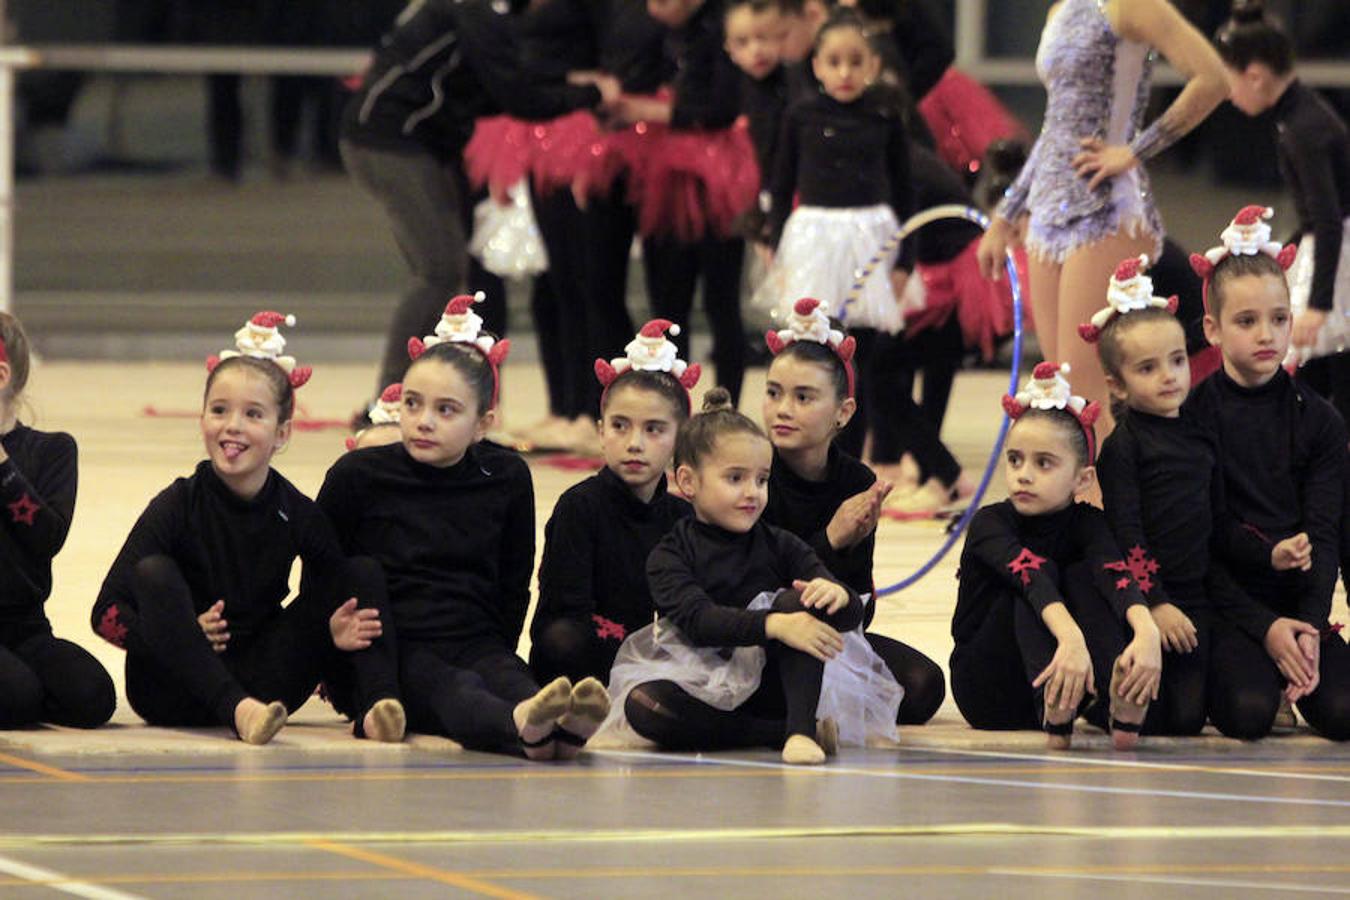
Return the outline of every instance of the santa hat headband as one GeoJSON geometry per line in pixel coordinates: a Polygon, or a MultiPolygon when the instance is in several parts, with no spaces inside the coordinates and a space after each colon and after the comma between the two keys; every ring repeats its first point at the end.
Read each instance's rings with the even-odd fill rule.
{"type": "Polygon", "coordinates": [[[1100,406],[1096,401],[1088,402],[1082,397],[1073,394],[1070,384],[1064,376],[1070,371],[1069,365],[1043,361],[1035,367],[1031,377],[1023,388],[1013,395],[1005,395],[1002,399],[1003,408],[1010,418],[1015,420],[1029,410],[1064,410],[1077,420],[1084,433],[1087,444],[1089,465],[1095,461],[1096,444],[1095,433],[1093,426],[1100,414],[1100,406]]]}
{"type": "Polygon", "coordinates": [[[312,375],[312,366],[297,366],[295,357],[283,353],[287,341],[279,331],[280,325],[293,326],[297,323],[294,315],[286,315],[273,311],[259,311],[235,332],[235,348],[223,350],[218,354],[207,357],[206,366],[210,373],[223,362],[232,358],[243,357],[270,361],[282,369],[294,389],[298,389],[308,382],[312,375]]]}
{"type": "Polygon", "coordinates": [[[493,380],[493,385],[489,409],[497,407],[500,388],[500,367],[509,353],[510,341],[506,339],[499,340],[483,329],[483,320],[473,310],[473,306],[486,300],[482,291],[470,295],[457,295],[448,302],[433,334],[423,338],[413,337],[408,340],[408,352],[411,359],[416,360],[430,347],[444,343],[462,345],[481,354],[488,364],[493,380]]]}
{"type": "Polygon", "coordinates": [[[1297,246],[1292,244],[1282,246],[1271,239],[1271,228],[1267,221],[1274,216],[1274,209],[1258,205],[1249,205],[1241,209],[1220,235],[1222,245],[1208,249],[1204,254],[1191,254],[1190,259],[1191,267],[1203,282],[1203,300],[1206,313],[1210,313],[1209,294],[1215,270],[1222,261],[1230,256],[1239,255],[1255,256],[1259,253],[1269,256],[1277,262],[1281,269],[1286,271],[1292,266],[1297,254],[1297,246]]]}
{"type": "MultiPolygon", "coordinates": [[[[401,417],[402,383],[393,383],[384,389],[374,407],[369,411],[368,416],[371,426],[388,425],[399,425],[401,417]]],[[[362,429],[357,435],[347,438],[345,444],[349,451],[355,449],[357,445],[357,439],[366,429],[362,429]]]]}
{"type": "Polygon", "coordinates": [[[0,362],[7,362],[9,361],[6,344],[3,338],[0,338],[0,362]]]}
{"type": "Polygon", "coordinates": [[[832,327],[825,304],[814,298],[803,298],[796,301],[785,329],[768,331],[765,336],[766,344],[773,355],[777,356],[789,346],[800,341],[820,344],[833,351],[840,361],[846,373],[848,398],[855,397],[856,378],[852,360],[856,351],[856,339],[846,335],[840,330],[832,327]]]}
{"type": "Polygon", "coordinates": [[[1088,323],[1080,324],[1078,330],[1081,337],[1089,343],[1096,343],[1107,326],[1119,316],[1149,309],[1165,309],[1174,315],[1178,307],[1178,297],[1174,295],[1168,298],[1154,296],[1152,280],[1144,273],[1149,265],[1149,258],[1146,254],[1121,261],[1110,279],[1107,295],[1108,305],[1093,315],[1088,323]]]}
{"type": "Polygon", "coordinates": [[[594,365],[595,374],[602,387],[601,404],[603,408],[609,389],[618,378],[628,371],[642,371],[667,373],[684,389],[687,411],[692,412],[692,398],[690,393],[701,377],[701,366],[678,358],[678,348],[666,335],[680,335],[680,325],[665,319],[652,319],[647,322],[624,348],[625,355],[610,360],[596,359],[594,365]]]}

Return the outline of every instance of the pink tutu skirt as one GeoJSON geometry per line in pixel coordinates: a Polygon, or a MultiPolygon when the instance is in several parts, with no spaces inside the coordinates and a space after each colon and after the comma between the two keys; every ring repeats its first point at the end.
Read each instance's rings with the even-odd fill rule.
{"type": "Polygon", "coordinates": [[[1027,139],[1026,130],[990,91],[977,81],[952,66],[919,104],[919,109],[935,138],[939,155],[956,170],[972,176],[977,172],[988,146],[996,140],[1008,138],[1027,139]]]}
{"type": "MultiPolygon", "coordinates": [[[[984,278],[979,269],[977,250],[980,241],[976,238],[953,260],[939,264],[918,264],[915,275],[922,278],[926,297],[924,308],[906,315],[905,328],[911,334],[945,324],[953,313],[957,316],[967,347],[977,347],[986,361],[993,359],[995,342],[1013,330],[1013,312],[1011,286],[1007,276],[996,282],[984,278]]],[[[1025,251],[1019,248],[1014,253],[1023,292],[1024,315],[1029,315],[1027,262],[1025,251]]]]}
{"type": "Polygon", "coordinates": [[[575,111],[564,116],[541,122],[529,122],[502,116],[479,119],[472,137],[464,152],[465,168],[471,184],[477,188],[487,185],[496,193],[502,193],[528,175],[537,191],[544,195],[559,189],[569,189],[577,178],[590,167],[592,157],[600,151],[602,133],[596,118],[587,111],[575,111]]]}

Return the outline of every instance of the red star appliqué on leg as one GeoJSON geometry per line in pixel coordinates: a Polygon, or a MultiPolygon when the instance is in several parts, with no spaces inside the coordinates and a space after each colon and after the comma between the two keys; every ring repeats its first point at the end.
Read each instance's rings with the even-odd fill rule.
{"type": "MultiPolygon", "coordinates": [[[[1141,546],[1135,545],[1129,552],[1125,560],[1105,564],[1104,569],[1111,571],[1128,572],[1144,593],[1150,592],[1153,585],[1152,576],[1158,572],[1159,564],[1147,554],[1141,546]]],[[[1117,590],[1123,590],[1128,586],[1117,582],[1117,590]]]]}
{"type": "Polygon", "coordinates": [[[596,626],[596,637],[602,640],[610,639],[622,641],[626,636],[626,629],[621,623],[615,622],[595,613],[591,617],[596,626]]]}
{"type": "Polygon", "coordinates": [[[1131,583],[1131,579],[1128,577],[1122,577],[1116,581],[1116,589],[1119,591],[1127,590],[1131,583]]]}
{"type": "Polygon", "coordinates": [[[12,517],[12,521],[30,526],[34,524],[34,517],[40,506],[33,501],[29,495],[25,493],[18,501],[7,505],[12,517]]]}
{"type": "Polygon", "coordinates": [[[1019,555],[1008,564],[1008,569],[1014,574],[1020,576],[1023,585],[1030,585],[1031,572],[1039,571],[1041,566],[1046,560],[1024,547],[1019,555]]]}
{"type": "Polygon", "coordinates": [[[127,627],[120,622],[117,606],[110,606],[101,617],[97,629],[100,635],[117,647],[125,647],[125,640],[128,633],[127,627]]]}

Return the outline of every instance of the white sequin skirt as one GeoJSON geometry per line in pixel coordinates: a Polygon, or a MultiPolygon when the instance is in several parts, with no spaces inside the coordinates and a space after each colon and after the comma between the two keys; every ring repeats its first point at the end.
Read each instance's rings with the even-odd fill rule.
{"type": "Polygon", "coordinates": [[[881,252],[900,228],[890,205],[881,204],[867,207],[833,208],[800,205],[787,219],[770,272],[756,294],[754,302],[774,313],[776,321],[783,322],[797,300],[811,296],[826,304],[831,316],[841,319],[848,327],[869,327],[895,334],[903,328],[903,316],[889,280],[898,252],[898,245],[881,252]],[[875,262],[853,301],[843,308],[863,270],[875,262]]]}
{"type": "MultiPolygon", "coordinates": [[[[1299,365],[1311,359],[1343,352],[1350,348],[1350,217],[1343,224],[1342,239],[1333,296],[1333,308],[1329,312],[1314,344],[1309,347],[1290,346],[1285,364],[1299,365]]],[[[1315,237],[1310,233],[1304,235],[1300,243],[1297,258],[1287,275],[1290,289],[1291,308],[1295,317],[1308,309],[1315,269],[1315,237]]]]}
{"type": "Polygon", "coordinates": [[[468,249],[471,254],[479,259],[487,271],[504,278],[525,278],[548,270],[547,253],[534,214],[525,181],[521,180],[509,188],[510,204],[503,206],[490,197],[482,201],[475,207],[473,231],[468,249]]]}
{"type": "MultiPolygon", "coordinates": [[[[620,647],[612,668],[608,688],[611,698],[611,712],[588,747],[651,747],[651,743],[636,733],[628,723],[623,710],[628,694],[643,682],[671,680],[695,698],[719,710],[730,711],[742,705],[759,687],[767,653],[762,646],[724,648],[692,646],[669,620],[662,619],[631,634],[620,647]]],[[[826,663],[816,718],[832,718],[838,723],[841,745],[862,746],[899,739],[895,720],[904,691],[858,628],[844,634],[844,651],[826,663]]],[[[766,592],[756,596],[747,609],[761,610],[770,608],[778,592],[766,592]]]]}

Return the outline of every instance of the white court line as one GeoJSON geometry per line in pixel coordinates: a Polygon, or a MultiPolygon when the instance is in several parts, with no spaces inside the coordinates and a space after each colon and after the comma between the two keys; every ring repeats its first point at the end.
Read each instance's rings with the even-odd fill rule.
{"type": "Polygon", "coordinates": [[[1262,891],[1280,891],[1324,894],[1350,894],[1350,887],[1308,885],[1285,882],[1271,882],[1189,878],[1139,875],[1107,875],[1103,874],[1038,872],[1019,869],[989,869],[987,875],[1006,875],[1067,880],[1084,880],[1131,883],[1148,883],[1181,886],[1194,886],[1210,888],[1235,888],[1262,891]]]}
{"type": "Polygon", "coordinates": [[[21,862],[0,855],[0,873],[4,873],[32,882],[36,885],[90,900],[144,900],[140,895],[127,893],[79,881],[55,871],[21,862]]]}
{"type": "Polygon", "coordinates": [[[1342,783],[1350,782],[1350,776],[1309,773],[1285,772],[1230,768],[1181,763],[1168,763],[1076,756],[993,751],[966,750],[917,744],[900,747],[902,751],[916,753],[920,752],[988,758],[1051,762],[1063,764],[1144,769],[1293,780],[1328,781],[1342,783]]]}
{"type": "Polygon", "coordinates": [[[1058,790],[1070,792],[1163,798],[1211,800],[1241,803],[1350,808],[1350,800],[1331,800],[1316,798],[1295,798],[1194,791],[1130,788],[1043,781],[1026,781],[968,776],[932,775],[886,769],[882,770],[864,769],[827,765],[811,769],[779,763],[704,757],[700,755],[666,754],[641,751],[594,750],[599,755],[651,760],[685,760],[704,765],[715,765],[828,775],[851,775],[902,780],[930,781],[1040,790],[1058,790]]]}

